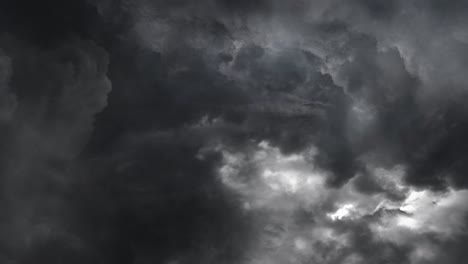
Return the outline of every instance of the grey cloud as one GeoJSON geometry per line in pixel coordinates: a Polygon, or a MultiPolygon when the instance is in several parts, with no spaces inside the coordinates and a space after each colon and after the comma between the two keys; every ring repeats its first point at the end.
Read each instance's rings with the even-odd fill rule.
{"type": "Polygon", "coordinates": [[[2,125],[8,124],[11,119],[16,108],[16,97],[13,93],[12,95],[9,85],[11,74],[11,58],[3,54],[2,53],[0,61],[1,65],[0,72],[1,70],[0,85],[0,92],[2,96],[2,102],[0,103],[1,107],[0,114],[0,118],[2,125]]]}
{"type": "Polygon", "coordinates": [[[321,263],[458,263],[465,258],[463,251],[465,206],[423,205],[412,215],[399,210],[414,192],[422,191],[439,198],[466,189],[465,171],[466,93],[466,5],[464,1],[341,1],[237,1],[219,0],[135,1],[117,0],[75,1],[65,4],[55,0],[37,1],[20,0],[2,2],[0,14],[0,110],[2,179],[7,187],[1,193],[9,216],[0,226],[3,233],[18,239],[1,240],[2,258],[19,259],[21,263],[45,262],[106,263],[321,263]],[[432,227],[450,231],[450,239],[416,225],[427,220],[427,215],[433,216],[432,227]],[[442,211],[451,217],[452,227],[437,222],[442,211]]]}
{"type": "Polygon", "coordinates": [[[5,99],[16,99],[16,107],[9,109],[10,121],[3,124],[2,151],[2,204],[7,212],[1,226],[2,240],[2,251],[8,261],[25,263],[61,261],[61,254],[69,254],[70,261],[85,260],[88,249],[83,240],[82,234],[77,234],[73,229],[81,225],[73,219],[75,213],[73,204],[67,196],[77,179],[73,167],[74,160],[84,148],[93,128],[94,116],[106,106],[107,94],[110,90],[110,83],[106,76],[108,59],[105,51],[89,41],[77,40],[53,50],[41,51],[23,42],[7,37],[0,42],[9,58],[3,65],[11,68],[2,70],[10,88],[9,94],[4,89],[5,99]],[[55,249],[58,253],[52,257],[50,249],[55,249]]]}
{"type": "MultiPolygon", "coordinates": [[[[133,75],[150,83],[137,84],[149,88],[144,99],[135,94],[135,102],[148,102],[144,109],[154,115],[136,115],[123,129],[123,135],[130,125],[141,131],[147,130],[150,122],[153,128],[182,127],[206,117],[210,120],[218,119],[226,123],[225,129],[211,133],[234,149],[243,150],[253,141],[268,140],[286,154],[297,153],[314,144],[318,150],[316,162],[319,167],[330,172],[326,181],[339,191],[351,179],[357,189],[367,195],[382,195],[397,202],[405,198],[405,193],[397,190],[382,188],[374,173],[367,168],[367,157],[371,156],[376,166],[386,168],[401,164],[407,166],[408,172],[403,180],[416,186],[443,189],[450,185],[464,186],[460,176],[454,174],[457,170],[462,171],[463,165],[449,165],[454,156],[459,157],[460,152],[449,146],[461,146],[456,133],[463,134],[462,126],[445,133],[445,126],[465,111],[457,105],[448,106],[453,95],[437,93],[450,81],[462,86],[465,80],[452,69],[465,65],[454,53],[459,54],[456,42],[448,41],[447,53],[452,60],[445,61],[445,56],[438,57],[430,41],[443,36],[426,34],[432,26],[424,21],[433,16],[435,22],[442,18],[438,12],[423,4],[428,13],[416,14],[419,3],[357,1],[324,3],[320,1],[285,6],[271,0],[268,6],[238,5],[231,14],[207,2],[205,11],[188,2],[167,5],[155,1],[155,19],[144,20],[149,31],[136,31],[131,34],[144,34],[143,49],[153,49],[155,75],[150,77],[137,72],[133,75]],[[171,100],[179,107],[176,115],[171,106],[150,110],[162,94],[167,102],[171,100]],[[430,63],[455,66],[442,69],[438,79],[430,63]],[[166,119],[156,113],[164,109],[171,117],[166,119]],[[212,23],[221,24],[220,31],[210,30],[212,23]],[[242,8],[250,8],[255,11],[241,13],[242,8]],[[193,12],[184,12],[191,5],[193,12]],[[189,89],[198,91],[190,94],[189,89]],[[171,87],[170,93],[165,87],[171,87]]],[[[362,261],[359,256],[378,262],[410,263],[414,248],[401,247],[390,242],[378,242],[370,239],[369,243],[363,243],[358,238],[348,247],[361,253],[356,255],[338,254],[336,259],[320,260],[341,263],[362,261]]],[[[372,220],[365,218],[360,224],[342,227],[351,234],[366,233],[372,235],[368,227],[372,220]]],[[[246,170],[244,177],[251,177],[255,170],[246,170]]],[[[457,32],[459,40],[464,35],[457,32]]],[[[125,98],[115,93],[116,98],[125,98]]]]}

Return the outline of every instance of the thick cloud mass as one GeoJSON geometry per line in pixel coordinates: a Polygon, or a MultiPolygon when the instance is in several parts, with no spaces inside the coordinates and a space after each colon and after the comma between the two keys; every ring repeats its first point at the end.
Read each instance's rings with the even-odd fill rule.
{"type": "Polygon", "coordinates": [[[71,0],[4,0],[0,2],[0,183],[0,263],[193,264],[298,264],[302,263],[345,264],[375,263],[450,264],[468,263],[466,248],[468,241],[468,142],[465,138],[468,131],[468,28],[468,2],[461,0],[440,1],[426,0],[294,0],[196,0],[71,0]]]}

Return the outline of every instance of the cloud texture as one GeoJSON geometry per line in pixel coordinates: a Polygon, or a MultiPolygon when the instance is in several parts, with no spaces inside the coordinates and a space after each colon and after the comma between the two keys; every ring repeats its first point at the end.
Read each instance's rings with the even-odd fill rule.
{"type": "Polygon", "coordinates": [[[467,135],[468,61],[468,3],[463,0],[438,1],[432,0],[291,0],[198,0],[86,0],[58,1],[6,0],[0,3],[0,198],[3,211],[0,221],[0,263],[43,263],[184,264],[188,263],[279,264],[321,263],[330,264],[387,263],[429,264],[436,263],[459,264],[468,262],[466,251],[468,219],[467,135]]]}

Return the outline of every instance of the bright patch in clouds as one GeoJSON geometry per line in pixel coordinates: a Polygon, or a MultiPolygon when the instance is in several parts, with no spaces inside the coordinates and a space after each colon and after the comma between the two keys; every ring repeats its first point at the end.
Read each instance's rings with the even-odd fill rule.
{"type": "Polygon", "coordinates": [[[350,217],[355,207],[353,204],[345,204],[334,213],[328,214],[326,215],[329,216],[333,221],[337,220],[341,220],[345,218],[350,217]]]}
{"type": "Polygon", "coordinates": [[[411,191],[407,198],[399,209],[406,214],[395,217],[395,226],[391,225],[387,228],[393,229],[398,228],[407,228],[419,233],[432,233],[437,234],[443,237],[449,237],[455,234],[462,234],[465,227],[465,217],[468,212],[468,190],[450,190],[445,193],[439,193],[427,190],[423,191],[411,191]]]}
{"type": "Polygon", "coordinates": [[[411,229],[417,229],[420,227],[420,223],[415,219],[411,217],[407,216],[398,216],[396,219],[396,225],[401,227],[405,227],[411,229]]]}
{"type": "Polygon", "coordinates": [[[263,141],[244,153],[237,153],[222,149],[221,151],[224,163],[219,170],[219,174],[223,183],[230,188],[235,190],[244,197],[249,204],[254,207],[274,207],[282,203],[278,200],[290,199],[294,199],[299,202],[310,203],[317,201],[325,185],[326,173],[315,167],[314,162],[316,151],[313,147],[299,154],[289,155],[282,154],[280,150],[263,141]]]}
{"type": "Polygon", "coordinates": [[[291,155],[282,154],[280,149],[265,141],[252,145],[241,151],[233,151],[221,145],[215,149],[223,155],[223,162],[218,171],[222,183],[239,195],[245,211],[255,213],[261,211],[258,222],[265,226],[259,234],[258,245],[253,247],[252,263],[267,263],[271,264],[300,263],[306,259],[315,263],[363,263],[359,252],[346,251],[354,246],[352,226],[364,226],[370,233],[370,239],[408,246],[416,244],[410,254],[415,263],[429,259],[431,255],[423,252],[438,249],[432,243],[418,244],[425,234],[434,234],[443,239],[450,238],[463,233],[466,227],[464,218],[468,212],[468,190],[449,190],[445,192],[438,192],[411,187],[405,183],[406,167],[397,165],[392,168],[374,168],[368,163],[368,170],[375,182],[382,191],[371,193],[364,193],[356,190],[356,181],[363,175],[358,175],[339,188],[332,188],[326,185],[328,173],[315,165],[317,150],[313,146],[302,152],[291,155]],[[301,224],[295,223],[297,212],[306,212],[301,224]],[[336,229],[340,222],[349,223],[350,229],[336,229]]]}

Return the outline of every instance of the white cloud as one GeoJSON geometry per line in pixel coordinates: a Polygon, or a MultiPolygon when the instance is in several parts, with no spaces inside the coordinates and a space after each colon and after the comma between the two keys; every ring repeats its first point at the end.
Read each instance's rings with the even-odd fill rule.
{"type": "Polygon", "coordinates": [[[341,220],[345,218],[351,217],[352,213],[353,214],[355,207],[353,204],[344,204],[346,205],[341,206],[336,212],[327,214],[327,216],[331,218],[333,221],[337,220],[341,220]]]}
{"type": "Polygon", "coordinates": [[[434,234],[443,239],[448,239],[462,233],[466,227],[464,218],[468,210],[468,190],[450,190],[446,192],[438,192],[411,187],[404,182],[406,175],[406,168],[399,165],[389,169],[367,166],[378,186],[384,191],[370,194],[359,192],[355,186],[356,177],[340,188],[331,188],[326,185],[327,172],[320,169],[314,164],[318,149],[311,147],[305,151],[291,155],[282,154],[280,149],[265,141],[247,147],[243,152],[236,152],[220,145],[215,149],[223,154],[223,163],[219,169],[219,176],[224,185],[240,195],[244,210],[254,213],[259,212],[260,226],[266,227],[259,233],[258,246],[252,248],[252,263],[301,263],[302,259],[312,260],[318,263],[333,263],[337,258],[344,263],[363,263],[362,257],[355,252],[351,254],[346,250],[353,246],[350,237],[354,230],[338,230],[336,224],[340,222],[351,222],[367,225],[373,235],[373,239],[400,245],[412,246],[411,258],[414,263],[423,263],[433,255],[424,253],[429,251],[436,252],[438,247],[428,242],[423,244],[425,234],[434,234]],[[295,221],[295,213],[299,210],[304,210],[312,214],[312,218],[297,225],[295,221]],[[391,200],[387,193],[397,194],[403,200],[391,200]],[[324,248],[334,249],[326,254],[320,253],[324,248]]]}
{"type": "Polygon", "coordinates": [[[402,202],[400,207],[401,213],[390,214],[380,219],[378,223],[372,224],[371,227],[375,235],[379,239],[389,241],[399,244],[411,244],[412,242],[425,234],[433,234],[442,239],[451,239],[466,232],[466,223],[465,218],[468,212],[468,190],[450,190],[444,193],[439,193],[427,190],[419,191],[415,190],[411,190],[406,200],[402,202]]]}
{"type": "MultiPolygon", "coordinates": [[[[243,196],[244,202],[248,203],[250,208],[274,208],[278,209],[283,206],[297,206],[301,204],[311,204],[321,201],[320,196],[323,192],[325,185],[326,173],[318,169],[314,164],[314,157],[317,151],[312,147],[304,152],[292,155],[285,155],[277,148],[272,146],[266,141],[261,142],[245,153],[234,153],[224,149],[221,150],[223,157],[223,164],[218,171],[224,185],[236,191],[243,196]],[[287,201],[296,201],[292,203],[287,201]]],[[[288,210],[292,208],[284,208],[288,210]]]]}

